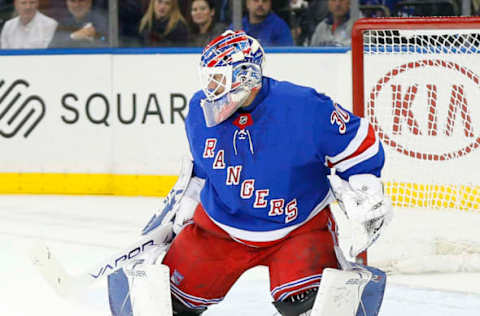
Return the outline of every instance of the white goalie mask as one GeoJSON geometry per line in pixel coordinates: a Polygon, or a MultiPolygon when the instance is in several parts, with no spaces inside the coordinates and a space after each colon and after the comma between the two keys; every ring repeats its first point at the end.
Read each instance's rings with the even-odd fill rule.
{"type": "Polygon", "coordinates": [[[229,117],[240,107],[245,103],[252,91],[261,88],[262,78],[262,64],[264,60],[264,53],[263,49],[256,39],[246,35],[243,31],[227,31],[212,41],[204,50],[201,57],[200,74],[201,85],[206,97],[201,103],[207,126],[210,127],[217,125],[225,120],[229,117]]]}

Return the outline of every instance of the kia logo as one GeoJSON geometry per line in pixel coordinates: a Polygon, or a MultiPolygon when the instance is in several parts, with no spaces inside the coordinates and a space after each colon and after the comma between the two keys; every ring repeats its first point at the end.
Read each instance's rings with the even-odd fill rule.
{"type": "Polygon", "coordinates": [[[2,79],[0,82],[0,135],[6,138],[10,138],[22,133],[24,138],[28,137],[45,115],[46,108],[42,99],[36,95],[28,95],[25,90],[29,87],[29,83],[24,80],[20,79],[8,85],[2,79]]]}
{"type": "Polygon", "coordinates": [[[480,108],[478,104],[480,97],[480,77],[469,69],[455,62],[435,59],[426,59],[406,63],[393,69],[380,78],[375,84],[371,90],[367,104],[366,115],[385,145],[390,146],[403,155],[422,160],[447,160],[460,157],[468,154],[480,146],[480,108]]]}

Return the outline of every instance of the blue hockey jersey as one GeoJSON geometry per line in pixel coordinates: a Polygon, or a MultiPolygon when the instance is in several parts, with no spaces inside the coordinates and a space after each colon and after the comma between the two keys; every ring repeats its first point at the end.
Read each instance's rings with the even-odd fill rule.
{"type": "Polygon", "coordinates": [[[252,104],[239,110],[228,119],[215,127],[207,127],[200,104],[205,95],[202,91],[197,92],[191,100],[186,121],[186,130],[194,163],[194,174],[205,179],[205,185],[201,193],[201,202],[208,216],[219,226],[234,238],[244,241],[259,242],[275,241],[284,237],[291,231],[304,224],[327,206],[333,199],[327,176],[334,167],[338,176],[346,179],[353,174],[370,173],[379,176],[385,160],[382,146],[368,122],[347,111],[326,96],[317,92],[313,89],[264,77],[261,89],[252,104]]]}

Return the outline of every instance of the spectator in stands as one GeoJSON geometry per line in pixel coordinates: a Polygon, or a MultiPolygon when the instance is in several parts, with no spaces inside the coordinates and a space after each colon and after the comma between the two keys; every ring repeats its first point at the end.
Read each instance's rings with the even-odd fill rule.
{"type": "Polygon", "coordinates": [[[311,36],[312,36],[316,26],[325,18],[328,13],[328,0],[290,0],[290,7],[293,17],[292,28],[296,45],[303,46],[308,46],[311,36]]]}
{"type": "Polygon", "coordinates": [[[7,21],[4,26],[1,33],[1,49],[22,49],[43,48],[47,48],[53,37],[58,24],[55,20],[45,15],[38,11],[39,1],[37,0],[15,0],[14,3],[15,9],[18,14],[18,16],[7,21]]]}
{"type": "Polygon", "coordinates": [[[141,20],[139,30],[145,46],[184,46],[188,45],[189,37],[189,32],[187,24],[179,9],[177,0],[151,0],[145,14],[141,20]]]}
{"type": "Polygon", "coordinates": [[[65,0],[41,0],[40,3],[40,11],[56,20],[60,22],[61,21],[67,17],[69,13],[68,12],[65,0]],[[43,1],[43,6],[42,4],[43,1]]]}
{"type": "Polygon", "coordinates": [[[226,26],[225,24],[215,22],[215,15],[214,0],[193,0],[191,4],[191,18],[190,16],[191,24],[191,32],[192,42],[193,46],[200,47],[204,47],[212,40],[219,35],[225,30],[226,26]]]}
{"type": "Polygon", "coordinates": [[[246,0],[247,10],[247,14],[242,20],[243,28],[247,34],[253,36],[261,42],[263,46],[292,46],[294,44],[291,32],[287,23],[271,10],[272,5],[271,0],[246,0]]]}
{"type": "Polygon", "coordinates": [[[102,10],[92,10],[92,0],[66,0],[68,15],[60,21],[58,28],[50,47],[74,48],[83,47],[105,47],[109,44],[107,40],[108,28],[107,18],[102,10]]]}
{"type": "Polygon", "coordinates": [[[351,43],[351,33],[354,21],[350,17],[350,0],[328,0],[328,8],[329,12],[326,18],[323,19],[316,27],[310,43],[311,46],[349,46],[351,43]]]}

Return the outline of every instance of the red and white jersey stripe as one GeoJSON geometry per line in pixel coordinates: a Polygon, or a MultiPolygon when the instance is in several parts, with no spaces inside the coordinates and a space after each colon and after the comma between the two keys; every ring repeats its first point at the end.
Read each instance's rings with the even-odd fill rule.
{"type": "Polygon", "coordinates": [[[379,150],[379,140],[374,131],[373,127],[364,119],[360,119],[360,125],[355,136],[344,150],[335,156],[325,156],[326,165],[330,168],[334,168],[340,172],[344,172],[357,164],[367,160],[377,154],[379,150]]]}

